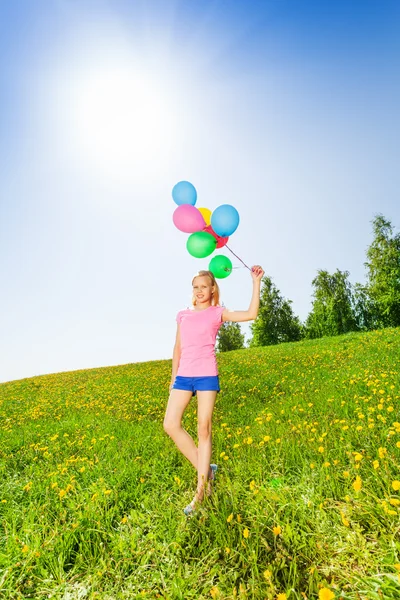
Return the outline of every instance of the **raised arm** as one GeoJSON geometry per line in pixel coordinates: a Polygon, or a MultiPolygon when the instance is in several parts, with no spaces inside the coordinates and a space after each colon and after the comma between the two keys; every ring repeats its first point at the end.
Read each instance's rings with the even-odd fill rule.
{"type": "Polygon", "coordinates": [[[173,351],[172,364],[172,371],[170,387],[170,392],[175,379],[179,364],[181,352],[180,330],[180,326],[178,322],[177,327],[176,338],[174,347],[173,351]]]}
{"type": "Polygon", "coordinates": [[[226,308],[222,314],[222,321],[243,322],[253,320],[257,318],[259,307],[261,282],[264,272],[261,266],[257,265],[252,267],[251,272],[253,283],[253,289],[249,309],[246,311],[230,311],[226,308]]]}

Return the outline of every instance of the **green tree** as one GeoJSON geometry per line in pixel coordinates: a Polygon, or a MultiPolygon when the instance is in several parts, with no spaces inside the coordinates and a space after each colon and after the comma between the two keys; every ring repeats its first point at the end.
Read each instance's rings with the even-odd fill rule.
{"type": "Polygon", "coordinates": [[[313,295],[314,299],[312,309],[305,322],[305,338],[316,338],[324,336],[332,336],[358,330],[356,319],[354,313],[353,302],[354,302],[351,283],[348,281],[349,271],[341,272],[338,268],[333,275],[323,270],[319,270],[317,275],[312,282],[314,289],[313,295]]]}
{"type": "Polygon", "coordinates": [[[250,346],[264,346],[278,344],[283,342],[296,341],[300,340],[302,336],[302,326],[298,317],[294,316],[291,305],[292,301],[283,298],[269,276],[263,276],[260,297],[260,304],[259,313],[256,319],[251,325],[252,337],[250,341],[250,346]]]}
{"type": "Polygon", "coordinates": [[[364,264],[367,269],[367,284],[366,288],[368,293],[372,324],[372,328],[400,326],[400,233],[394,234],[390,221],[385,219],[383,215],[377,214],[372,221],[373,225],[374,239],[367,251],[367,260],[364,264]]]}
{"type": "Polygon", "coordinates": [[[245,337],[241,330],[239,323],[233,322],[224,322],[221,326],[218,333],[217,340],[217,351],[222,352],[240,349],[244,348],[244,343],[245,337]]]}

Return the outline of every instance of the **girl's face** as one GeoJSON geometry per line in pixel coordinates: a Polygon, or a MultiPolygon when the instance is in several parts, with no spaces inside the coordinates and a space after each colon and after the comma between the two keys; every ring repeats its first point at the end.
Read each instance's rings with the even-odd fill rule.
{"type": "Polygon", "coordinates": [[[212,295],[214,290],[209,277],[205,276],[199,276],[194,279],[193,284],[193,294],[197,304],[204,304],[211,303],[212,295]]]}

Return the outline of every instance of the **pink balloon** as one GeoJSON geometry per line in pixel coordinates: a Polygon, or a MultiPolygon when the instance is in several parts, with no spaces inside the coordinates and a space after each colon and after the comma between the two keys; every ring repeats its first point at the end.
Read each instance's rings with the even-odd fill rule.
{"type": "Polygon", "coordinates": [[[202,215],[198,209],[194,206],[190,204],[183,204],[178,206],[175,210],[173,214],[173,221],[176,227],[181,231],[187,233],[192,233],[203,230],[206,225],[205,221],[202,215]]]}

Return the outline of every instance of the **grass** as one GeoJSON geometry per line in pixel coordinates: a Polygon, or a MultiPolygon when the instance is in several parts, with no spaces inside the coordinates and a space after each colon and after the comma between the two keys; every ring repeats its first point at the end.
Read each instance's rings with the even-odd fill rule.
{"type": "MultiPolygon", "coordinates": [[[[218,397],[213,420],[213,459],[219,466],[214,494],[195,517],[187,519],[182,510],[195,492],[196,475],[191,465],[181,456],[162,428],[172,362],[159,361],[41,376],[0,385],[0,598],[126,599],[130,598],[303,600],[308,599],[378,600],[400,598],[399,520],[400,494],[400,431],[399,398],[400,329],[388,329],[226,353],[218,356],[222,390],[218,397]]],[[[185,412],[184,427],[196,437],[196,398],[185,412]]]]}

